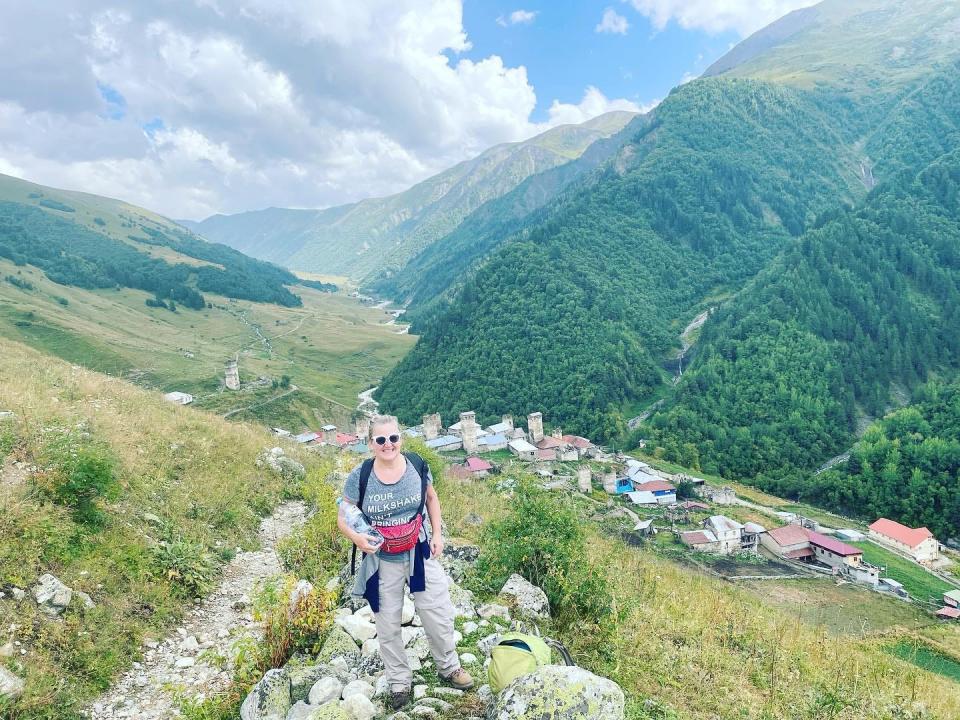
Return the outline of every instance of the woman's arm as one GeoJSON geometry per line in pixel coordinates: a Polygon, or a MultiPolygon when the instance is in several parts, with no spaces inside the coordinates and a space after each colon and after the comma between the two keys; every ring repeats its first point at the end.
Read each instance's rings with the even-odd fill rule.
{"type": "Polygon", "coordinates": [[[371,537],[364,534],[358,533],[348,526],[342,513],[338,512],[337,525],[341,532],[363,552],[369,554],[376,552],[377,548],[370,544],[371,537]]]}
{"type": "Polygon", "coordinates": [[[433,486],[428,484],[425,503],[429,516],[432,530],[431,549],[431,557],[438,557],[442,554],[444,546],[442,535],[442,529],[441,510],[439,498],[433,486]]]}

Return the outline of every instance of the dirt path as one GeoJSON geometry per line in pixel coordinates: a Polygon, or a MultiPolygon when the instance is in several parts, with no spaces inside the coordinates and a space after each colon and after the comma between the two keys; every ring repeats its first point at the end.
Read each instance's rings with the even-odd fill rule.
{"type": "Polygon", "coordinates": [[[89,709],[87,716],[96,720],[112,720],[120,718],[136,718],[140,720],[159,720],[178,716],[177,692],[187,699],[205,696],[226,689],[230,681],[229,672],[220,668],[214,659],[218,657],[228,658],[233,645],[242,634],[259,638],[259,629],[250,616],[249,599],[258,583],[283,572],[275,549],[276,543],[306,520],[307,508],[301,501],[284,503],[269,517],[262,521],[259,535],[261,546],[260,550],[238,554],[224,571],[218,588],[186,616],[184,624],[162,642],[145,642],[144,657],[89,709]]]}

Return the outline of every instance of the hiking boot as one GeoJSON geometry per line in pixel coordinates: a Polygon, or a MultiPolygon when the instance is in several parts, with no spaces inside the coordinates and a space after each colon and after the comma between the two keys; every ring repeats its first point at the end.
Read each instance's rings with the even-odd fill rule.
{"type": "Polygon", "coordinates": [[[463,690],[469,690],[474,686],[474,682],[471,676],[462,668],[460,668],[450,675],[446,676],[441,676],[441,679],[456,689],[463,690]]]}
{"type": "Polygon", "coordinates": [[[410,688],[405,688],[401,690],[392,690],[390,693],[390,704],[392,709],[398,710],[408,704],[411,698],[411,692],[410,688]]]}

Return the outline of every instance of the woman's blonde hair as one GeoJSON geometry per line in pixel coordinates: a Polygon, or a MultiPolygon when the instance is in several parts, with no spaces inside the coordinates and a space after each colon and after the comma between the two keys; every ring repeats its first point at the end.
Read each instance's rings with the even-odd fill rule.
{"type": "Polygon", "coordinates": [[[397,417],[392,415],[375,415],[370,421],[368,433],[368,438],[371,439],[374,437],[374,428],[380,425],[391,424],[395,424],[400,431],[400,424],[397,417]]]}

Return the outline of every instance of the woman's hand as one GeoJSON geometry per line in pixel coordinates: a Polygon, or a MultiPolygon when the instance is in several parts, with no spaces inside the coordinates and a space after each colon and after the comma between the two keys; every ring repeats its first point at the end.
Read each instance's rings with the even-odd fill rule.
{"type": "Polygon", "coordinates": [[[374,554],[379,548],[378,539],[371,536],[359,533],[355,533],[352,540],[361,551],[367,554],[374,554]]]}
{"type": "Polygon", "coordinates": [[[444,548],[444,544],[441,533],[434,533],[431,540],[430,545],[431,557],[438,558],[442,555],[444,548]]]}

